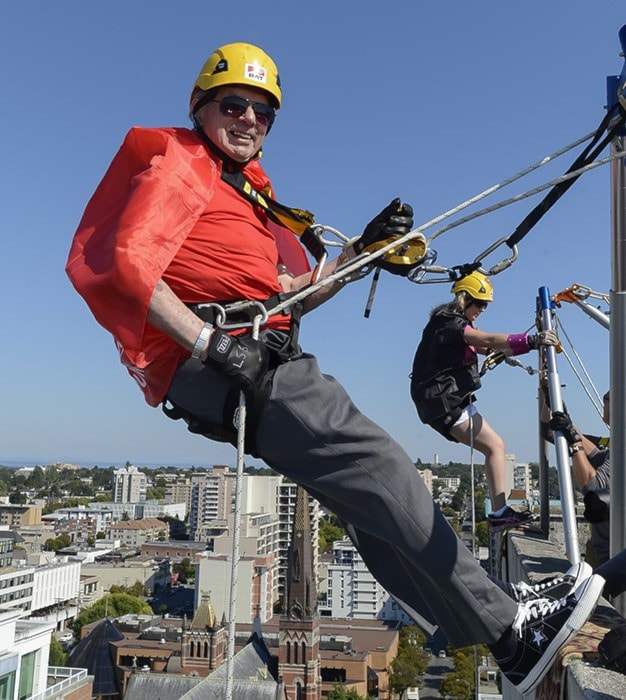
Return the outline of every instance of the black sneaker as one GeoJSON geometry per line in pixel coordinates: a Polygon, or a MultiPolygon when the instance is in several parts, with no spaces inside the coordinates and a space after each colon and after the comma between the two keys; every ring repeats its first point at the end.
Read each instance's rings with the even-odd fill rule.
{"type": "Polygon", "coordinates": [[[506,506],[504,511],[499,515],[495,516],[492,512],[488,516],[488,522],[491,530],[497,530],[502,528],[515,526],[535,521],[539,518],[529,510],[519,511],[507,506],[506,506]]]}
{"type": "Polygon", "coordinates": [[[512,596],[516,601],[521,603],[542,598],[558,599],[566,596],[574,589],[578,587],[583,581],[591,576],[593,572],[592,568],[584,562],[580,562],[569,569],[565,574],[545,579],[537,583],[533,584],[521,582],[512,585],[512,596]]]}
{"type": "Polygon", "coordinates": [[[546,598],[534,600],[519,604],[518,613],[512,626],[513,633],[517,634],[517,644],[514,652],[510,657],[496,660],[502,672],[521,694],[526,694],[533,690],[541,680],[553,662],[558,652],[583,625],[591,614],[604,587],[604,579],[598,575],[592,575],[585,580],[568,596],[555,600],[546,598]]]}

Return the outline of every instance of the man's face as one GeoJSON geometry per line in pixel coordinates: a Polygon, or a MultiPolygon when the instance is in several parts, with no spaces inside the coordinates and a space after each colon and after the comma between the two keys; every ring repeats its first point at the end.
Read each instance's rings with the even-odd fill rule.
{"type": "Polygon", "coordinates": [[[208,103],[202,112],[201,126],[207,137],[221,150],[235,161],[244,163],[250,160],[260,149],[267,133],[268,126],[260,121],[251,103],[266,105],[270,104],[269,96],[263,91],[241,86],[233,85],[220,88],[214,101],[208,103]],[[246,99],[249,103],[244,113],[239,116],[224,114],[220,102],[225,98],[234,97],[246,99]]]}

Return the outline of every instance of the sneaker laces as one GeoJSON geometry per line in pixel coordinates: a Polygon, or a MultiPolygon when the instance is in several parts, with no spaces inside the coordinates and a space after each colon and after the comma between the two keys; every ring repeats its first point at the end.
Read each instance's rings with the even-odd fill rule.
{"type": "Polygon", "coordinates": [[[543,591],[564,583],[565,579],[562,577],[557,577],[545,582],[539,582],[535,584],[530,584],[523,581],[513,584],[516,590],[521,593],[537,594],[543,591]]]}
{"type": "Polygon", "coordinates": [[[531,623],[547,616],[557,611],[568,604],[566,597],[558,599],[542,598],[525,602],[519,604],[517,614],[512,626],[513,630],[521,637],[524,624],[531,623]]]}

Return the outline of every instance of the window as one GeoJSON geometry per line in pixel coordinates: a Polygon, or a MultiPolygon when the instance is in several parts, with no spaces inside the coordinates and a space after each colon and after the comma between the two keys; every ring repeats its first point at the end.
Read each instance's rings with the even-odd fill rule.
{"type": "Polygon", "coordinates": [[[10,700],[14,697],[15,677],[15,670],[0,677],[0,700],[10,700]]]}
{"type": "Polygon", "coordinates": [[[19,684],[19,700],[25,700],[33,694],[34,678],[37,651],[33,651],[23,656],[21,660],[19,684]]]}

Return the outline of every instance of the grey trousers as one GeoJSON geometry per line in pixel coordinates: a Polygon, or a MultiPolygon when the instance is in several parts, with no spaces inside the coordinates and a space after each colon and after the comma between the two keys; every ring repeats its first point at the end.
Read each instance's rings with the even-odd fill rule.
{"type": "MultiPolygon", "coordinates": [[[[314,357],[306,354],[279,367],[276,371],[270,396],[260,416],[256,437],[257,453],[270,467],[301,485],[326,508],[339,517],[370,571],[387,591],[424,621],[441,627],[451,644],[455,646],[495,642],[512,623],[518,606],[506,593],[493,583],[452,529],[433,500],[410,457],[388,434],[358,411],[345,391],[333,377],[321,374],[314,357]]],[[[167,395],[192,413],[216,416],[221,410],[209,404],[224,391],[214,385],[222,379],[198,362],[189,361],[181,366],[167,395]]]]}

